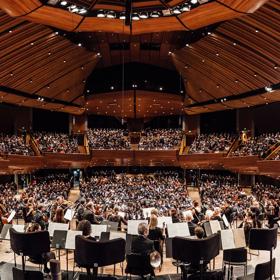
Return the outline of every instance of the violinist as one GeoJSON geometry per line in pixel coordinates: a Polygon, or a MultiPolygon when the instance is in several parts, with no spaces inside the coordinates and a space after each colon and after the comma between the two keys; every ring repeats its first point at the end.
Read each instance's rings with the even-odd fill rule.
{"type": "Polygon", "coordinates": [[[40,225],[40,226],[42,230],[46,230],[48,227],[48,217],[46,213],[46,209],[45,209],[44,205],[40,204],[37,208],[34,215],[34,222],[40,225]]]}
{"type": "Polygon", "coordinates": [[[111,214],[108,218],[109,221],[116,222],[118,223],[118,230],[121,230],[121,224],[127,225],[127,221],[120,215],[119,214],[119,209],[120,208],[116,207],[115,206],[113,214],[111,214]]]}

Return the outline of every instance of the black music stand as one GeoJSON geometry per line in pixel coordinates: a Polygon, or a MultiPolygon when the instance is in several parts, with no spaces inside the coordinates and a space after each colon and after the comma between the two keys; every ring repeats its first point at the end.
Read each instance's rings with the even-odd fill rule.
{"type": "Polygon", "coordinates": [[[261,229],[253,228],[250,230],[249,237],[249,249],[255,250],[259,250],[270,251],[270,280],[272,280],[273,269],[273,265],[272,260],[273,251],[277,246],[277,238],[278,226],[276,223],[273,228],[269,229],[261,229]]]}

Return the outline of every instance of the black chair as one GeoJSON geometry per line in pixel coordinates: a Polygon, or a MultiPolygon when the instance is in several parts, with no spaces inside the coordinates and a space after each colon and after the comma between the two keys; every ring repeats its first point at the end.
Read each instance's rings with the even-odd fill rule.
{"type": "Polygon", "coordinates": [[[17,268],[13,267],[12,271],[13,275],[13,280],[44,280],[43,273],[39,271],[24,271],[17,268]]]}
{"type": "Polygon", "coordinates": [[[126,256],[127,265],[125,271],[126,275],[135,275],[140,276],[143,278],[148,275],[154,275],[154,271],[150,263],[150,257],[148,256],[144,256],[140,254],[131,253],[126,256]]]}
{"type": "Polygon", "coordinates": [[[257,265],[255,269],[255,273],[249,275],[245,277],[238,277],[237,280],[267,280],[271,278],[275,273],[275,265],[276,261],[274,257],[272,260],[272,274],[271,271],[271,261],[263,263],[257,265]]]}
{"type": "MultiPolygon", "coordinates": [[[[48,231],[42,231],[27,233],[22,233],[18,232],[12,228],[10,230],[10,240],[11,248],[15,254],[22,256],[22,267],[25,271],[25,257],[38,257],[38,260],[32,260],[32,262],[41,265],[45,263],[45,261],[42,256],[45,254],[50,252],[50,239],[48,231]]],[[[15,267],[16,265],[16,259],[15,261],[15,267]]]]}
{"type": "MultiPolygon", "coordinates": [[[[273,251],[277,246],[277,238],[278,226],[276,223],[273,228],[269,229],[260,229],[252,228],[249,233],[249,249],[254,250],[259,250],[270,251],[271,272],[272,275],[272,268],[273,270],[272,263],[272,257],[273,251]]],[[[272,280],[272,276],[271,274],[270,279],[272,280]]]]}
{"type": "Polygon", "coordinates": [[[225,276],[226,266],[228,266],[228,279],[232,279],[233,275],[233,266],[243,266],[244,268],[244,277],[246,277],[247,273],[247,249],[245,248],[235,248],[237,249],[232,249],[224,250],[223,253],[223,266],[224,274],[225,276]]]}
{"type": "MultiPolygon", "coordinates": [[[[211,260],[215,261],[215,257],[219,254],[219,250],[221,245],[220,234],[215,234],[203,239],[192,239],[188,238],[178,237],[173,238],[172,245],[172,257],[178,262],[195,265],[197,265],[201,274],[202,274],[206,266],[211,260]]],[[[188,271],[185,272],[188,273],[188,271]]]]}
{"type": "MultiPolygon", "coordinates": [[[[125,258],[125,240],[121,238],[105,241],[99,241],[99,242],[88,239],[82,236],[76,236],[75,241],[75,247],[76,249],[74,253],[74,260],[76,264],[80,267],[87,269],[87,273],[88,279],[96,279],[97,275],[98,267],[102,267],[110,265],[114,265],[118,263],[122,263],[125,258]],[[93,270],[93,274],[91,273],[91,269],[93,270]]],[[[114,267],[114,275],[115,273],[115,265],[114,267]]]]}

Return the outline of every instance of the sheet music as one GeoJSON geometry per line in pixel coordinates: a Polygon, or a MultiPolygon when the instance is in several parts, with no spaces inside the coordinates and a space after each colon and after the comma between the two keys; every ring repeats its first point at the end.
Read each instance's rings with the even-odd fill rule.
{"type": "Polygon", "coordinates": [[[211,222],[210,220],[210,225],[212,233],[213,234],[218,233],[216,232],[221,231],[221,227],[219,221],[217,220],[212,220],[211,222]]]}
{"type": "Polygon", "coordinates": [[[69,224],[59,223],[50,222],[49,225],[48,229],[50,237],[53,237],[54,230],[58,230],[67,231],[69,228],[69,224]]]}
{"type": "Polygon", "coordinates": [[[224,223],[227,228],[231,227],[230,226],[230,225],[226,216],[224,215],[222,215],[222,218],[224,223]]]}
{"type": "Polygon", "coordinates": [[[151,211],[156,208],[152,207],[149,207],[151,208],[143,208],[142,210],[144,218],[150,217],[151,215],[151,211]]]}
{"type": "MultiPolygon", "coordinates": [[[[24,231],[25,225],[12,225],[11,229],[12,228],[13,228],[18,232],[19,232],[23,233],[24,231]]],[[[5,239],[10,240],[10,229],[8,229],[7,234],[5,239]]]]}
{"type": "Polygon", "coordinates": [[[244,228],[236,228],[238,229],[233,229],[233,235],[236,249],[237,248],[242,248],[246,247],[246,243],[245,236],[244,228]]]}
{"type": "Polygon", "coordinates": [[[190,233],[188,223],[173,223],[171,224],[167,224],[168,234],[169,238],[178,237],[186,237],[190,236],[190,233]]]}
{"type": "Polygon", "coordinates": [[[147,220],[128,220],[127,229],[127,233],[133,235],[138,235],[138,225],[141,223],[149,224],[147,220]]]}
{"type": "Polygon", "coordinates": [[[164,222],[166,227],[167,224],[171,224],[173,223],[172,218],[173,217],[167,216],[161,216],[163,217],[158,217],[158,226],[159,228],[163,228],[163,224],[164,222]]]}
{"type": "Polygon", "coordinates": [[[71,221],[73,219],[75,212],[75,210],[70,208],[68,210],[67,208],[65,215],[64,214],[64,219],[67,219],[65,220],[71,221]]]}
{"type": "Polygon", "coordinates": [[[237,248],[235,246],[234,238],[233,233],[234,232],[230,229],[226,229],[228,230],[222,230],[221,233],[221,237],[222,249],[225,250],[237,248]]]}
{"type": "Polygon", "coordinates": [[[125,232],[115,231],[110,231],[110,240],[120,238],[126,239],[126,234],[125,232]]]}
{"type": "Polygon", "coordinates": [[[68,230],[67,233],[65,247],[65,249],[74,250],[75,250],[75,237],[78,235],[82,235],[82,231],[68,230]]]}
{"type": "Polygon", "coordinates": [[[91,225],[91,227],[92,231],[91,236],[95,237],[96,236],[100,237],[101,236],[101,232],[107,232],[107,227],[109,226],[105,225],[101,225],[103,224],[97,225],[93,224],[95,225],[91,225]]]}
{"type": "Polygon", "coordinates": [[[16,213],[15,209],[14,211],[13,209],[7,220],[8,223],[10,223],[13,219],[16,213]]]}

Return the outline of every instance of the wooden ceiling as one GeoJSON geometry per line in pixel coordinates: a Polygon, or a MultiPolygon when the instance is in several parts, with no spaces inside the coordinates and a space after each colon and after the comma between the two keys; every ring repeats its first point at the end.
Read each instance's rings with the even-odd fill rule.
{"type": "Polygon", "coordinates": [[[154,117],[160,115],[166,116],[173,115],[180,115],[183,110],[183,98],[179,95],[155,92],[144,91],[140,90],[128,90],[123,93],[121,92],[106,93],[100,94],[95,94],[89,97],[86,102],[86,112],[88,113],[100,115],[113,116],[119,118],[149,118],[154,117]]]}
{"type": "MultiPolygon", "coordinates": [[[[102,18],[83,16],[55,7],[42,4],[39,0],[6,0],[0,0],[0,8],[13,17],[20,17],[30,21],[47,25],[69,31],[98,32],[96,31],[123,33],[136,35],[141,34],[155,32],[189,30],[194,30],[201,27],[242,16],[248,13],[252,13],[269,0],[218,0],[207,3],[187,12],[178,15],[156,18],[151,18],[133,22],[131,29],[124,25],[124,20],[102,18]]],[[[118,11],[124,11],[123,1],[107,1],[101,0],[99,1],[82,1],[91,9],[104,9],[118,11]]],[[[178,0],[172,0],[163,4],[160,0],[152,1],[135,1],[133,4],[133,9],[142,8],[157,8],[163,5],[165,9],[171,8],[183,2],[178,0]]]]}
{"type": "Polygon", "coordinates": [[[191,45],[175,52],[172,57],[178,71],[180,71],[184,77],[186,90],[190,99],[188,102],[193,104],[198,103],[198,105],[193,107],[187,107],[186,112],[190,114],[196,114],[206,112],[245,107],[279,101],[279,91],[265,94],[262,92],[254,96],[245,98],[241,98],[241,94],[261,88],[279,83],[280,77],[280,22],[279,18],[280,2],[276,0],[270,1],[253,14],[223,23],[212,33],[191,45]],[[211,100],[222,99],[231,96],[238,96],[239,94],[241,99],[237,100],[202,106],[199,103],[211,100]]]}
{"type": "Polygon", "coordinates": [[[0,70],[0,101],[20,105],[62,111],[75,114],[80,114],[84,112],[83,106],[84,104],[83,99],[78,97],[82,95],[86,80],[88,76],[92,71],[99,58],[96,54],[79,47],[61,35],[57,34],[51,29],[42,25],[27,22],[17,18],[12,18],[0,10],[0,50],[1,48],[0,57],[1,61],[0,70]]]}

